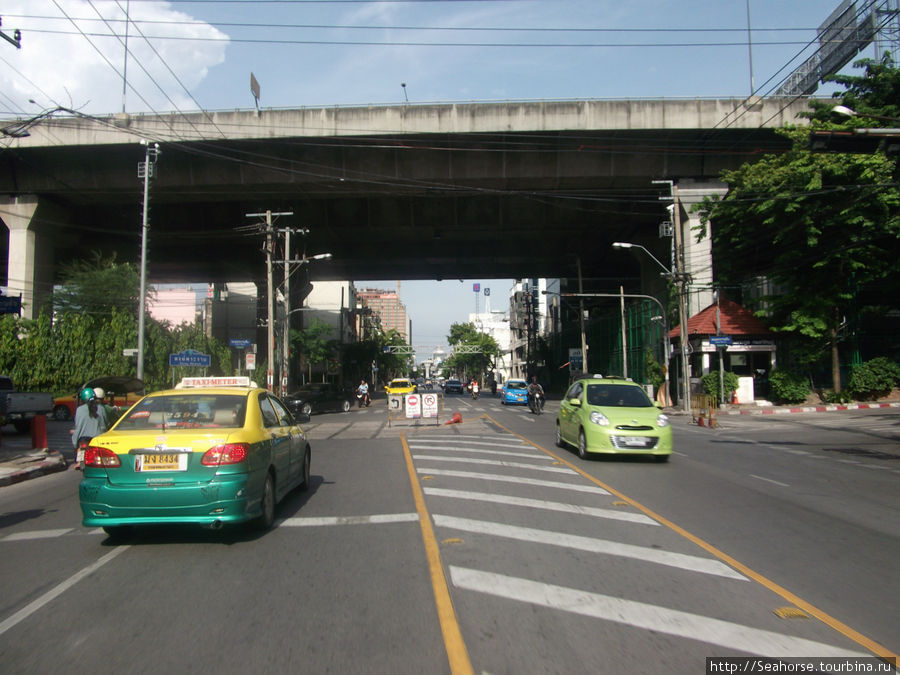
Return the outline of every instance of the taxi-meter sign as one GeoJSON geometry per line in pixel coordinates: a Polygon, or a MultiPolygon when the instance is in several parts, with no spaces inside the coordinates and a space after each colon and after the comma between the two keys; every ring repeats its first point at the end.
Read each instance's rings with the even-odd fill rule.
{"type": "Polygon", "coordinates": [[[436,394],[427,393],[422,396],[422,413],[424,417],[438,417],[438,398],[436,394]]]}
{"type": "Polygon", "coordinates": [[[421,397],[416,394],[411,394],[406,397],[406,418],[418,418],[422,416],[422,410],[421,397]]]}

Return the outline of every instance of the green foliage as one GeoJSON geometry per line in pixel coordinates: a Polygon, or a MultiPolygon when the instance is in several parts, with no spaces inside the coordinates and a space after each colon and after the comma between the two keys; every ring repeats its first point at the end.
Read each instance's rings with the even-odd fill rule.
{"type": "MultiPolygon", "coordinates": [[[[840,390],[840,371],[836,368],[839,345],[846,327],[846,319],[860,311],[859,299],[871,291],[874,297],[888,297],[898,285],[897,259],[900,255],[900,185],[896,182],[897,161],[883,152],[861,154],[812,152],[809,147],[810,130],[848,131],[855,127],[878,127],[871,117],[839,118],[832,110],[833,103],[811,103],[810,127],[779,129],[779,134],[790,144],[785,152],[767,155],[721,176],[729,184],[729,192],[723,199],[707,198],[698,209],[704,213],[698,235],[705,236],[707,223],[713,222],[713,250],[719,283],[734,284],[764,276],[790,292],[765,298],[768,321],[773,329],[828,345],[833,374],[836,390],[840,390]]],[[[859,112],[880,116],[900,116],[900,72],[889,62],[862,61],[856,65],[866,67],[865,77],[835,76],[832,80],[847,86],[840,103],[859,112]]]]}
{"type": "Polygon", "coordinates": [[[822,397],[824,402],[828,404],[844,404],[848,403],[852,400],[852,396],[849,391],[836,391],[830,390],[823,393],[822,397]]]}
{"type": "Polygon", "coordinates": [[[459,354],[455,351],[445,362],[445,372],[458,374],[462,377],[464,373],[469,377],[481,377],[488,369],[493,367],[494,360],[500,353],[499,345],[493,337],[478,330],[474,323],[456,324],[451,325],[447,338],[449,345],[454,348],[463,346],[480,349],[480,353],[459,354]]]}
{"type": "MultiPolygon", "coordinates": [[[[717,401],[721,400],[719,387],[720,377],[719,371],[717,370],[708,373],[702,376],[701,381],[703,387],[706,393],[714,397],[717,401]]],[[[737,389],[738,385],[738,376],[734,373],[730,371],[725,371],[723,375],[725,395],[725,400],[729,402],[731,393],[737,389]]]]}
{"type": "Polygon", "coordinates": [[[775,401],[779,403],[799,403],[805,401],[810,392],[810,387],[808,379],[802,374],[786,369],[777,369],[772,371],[769,378],[770,388],[770,394],[775,401]]]}
{"type": "Polygon", "coordinates": [[[648,348],[645,351],[645,376],[647,381],[653,385],[655,392],[665,381],[665,367],[659,363],[654,354],[652,349],[648,348]]]}
{"type": "Polygon", "coordinates": [[[291,330],[291,344],[293,349],[304,355],[311,376],[312,367],[326,361],[336,353],[337,346],[334,340],[329,340],[328,336],[332,333],[332,327],[314,317],[308,326],[299,330],[291,330]]]}
{"type": "Polygon", "coordinates": [[[888,395],[900,382],[900,365],[884,357],[878,357],[853,368],[848,381],[847,391],[859,400],[871,400],[888,395]]]}
{"type": "Polygon", "coordinates": [[[108,314],[115,309],[126,312],[133,316],[137,316],[140,293],[140,280],[138,272],[131,263],[117,263],[114,255],[106,260],[99,252],[93,252],[91,259],[75,261],[63,266],[61,274],[63,283],[53,294],[54,311],[59,312],[76,311],[96,315],[108,314]]]}

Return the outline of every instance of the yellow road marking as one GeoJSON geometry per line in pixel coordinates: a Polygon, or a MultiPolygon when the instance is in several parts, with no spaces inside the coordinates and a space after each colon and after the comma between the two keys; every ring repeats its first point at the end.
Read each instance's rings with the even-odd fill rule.
{"type": "Polygon", "coordinates": [[[409,447],[405,435],[400,435],[412,490],[423,538],[439,620],[451,671],[455,675],[473,675],[473,670],[455,612],[441,561],[439,548],[421,488],[417,479],[409,447]]]}
{"type": "Polygon", "coordinates": [[[696,536],[586,472],[571,462],[525,437],[514,432],[496,420],[486,415],[494,424],[533,447],[540,450],[573,469],[590,481],[643,512],[647,515],[690,541],[788,601],[881,658],[900,660],[900,656],[855,630],[764,576],[758,573],[719,549],[696,536]]]}

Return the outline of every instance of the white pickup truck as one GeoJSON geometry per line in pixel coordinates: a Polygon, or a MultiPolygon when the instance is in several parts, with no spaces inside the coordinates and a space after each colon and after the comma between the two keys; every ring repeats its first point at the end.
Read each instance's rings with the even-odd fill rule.
{"type": "Polygon", "coordinates": [[[0,375],[0,424],[13,424],[19,433],[25,433],[29,431],[32,418],[36,415],[50,413],[53,409],[53,396],[48,393],[39,393],[19,392],[15,391],[12,379],[7,376],[0,375]]]}

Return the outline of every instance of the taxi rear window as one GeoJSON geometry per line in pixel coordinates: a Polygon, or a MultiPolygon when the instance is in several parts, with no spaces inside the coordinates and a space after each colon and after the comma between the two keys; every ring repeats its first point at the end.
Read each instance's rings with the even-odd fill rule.
{"type": "Polygon", "coordinates": [[[225,428],[243,427],[245,418],[247,395],[213,394],[205,394],[187,391],[177,395],[154,397],[147,397],[127,413],[116,425],[116,430],[151,430],[225,428]]]}

